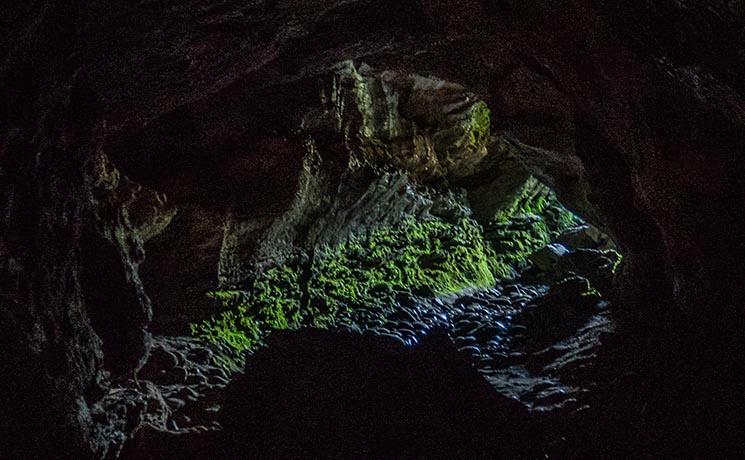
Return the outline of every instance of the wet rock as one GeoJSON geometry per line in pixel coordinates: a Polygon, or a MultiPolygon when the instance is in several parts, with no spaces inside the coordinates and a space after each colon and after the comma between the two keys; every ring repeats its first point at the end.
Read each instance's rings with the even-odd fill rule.
{"type": "Polygon", "coordinates": [[[473,357],[477,357],[481,354],[481,350],[478,346],[474,345],[470,345],[468,346],[461,347],[460,346],[459,351],[466,353],[472,356],[473,357]]]}
{"type": "Polygon", "coordinates": [[[561,259],[569,253],[569,250],[561,244],[550,244],[529,256],[530,262],[539,270],[550,273],[555,271],[561,259]]]}
{"type": "Polygon", "coordinates": [[[605,249],[610,242],[608,237],[601,232],[598,228],[590,225],[583,225],[569,230],[558,237],[557,242],[571,249],[605,249]]]}

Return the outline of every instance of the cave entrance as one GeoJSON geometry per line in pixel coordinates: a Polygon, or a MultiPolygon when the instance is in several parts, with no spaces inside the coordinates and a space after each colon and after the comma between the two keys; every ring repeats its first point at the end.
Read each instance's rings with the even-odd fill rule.
{"type": "MultiPolygon", "coordinates": [[[[312,253],[300,257],[292,254],[267,263],[246,280],[208,293],[220,311],[209,319],[191,324],[191,333],[220,349],[223,362],[234,371],[242,366],[243,351],[260,349],[273,332],[307,327],[340,330],[385,337],[406,347],[416,346],[436,330],[446,332],[495,389],[536,410],[549,410],[577,403],[577,393],[586,390],[582,383],[573,379],[571,369],[586,365],[602,336],[615,330],[608,302],[621,259],[611,238],[564,207],[549,186],[530,176],[483,225],[474,218],[466,191],[415,186],[405,174],[362,169],[347,179],[354,190],[339,186],[337,198],[347,204],[342,223],[321,215],[313,223],[323,222],[321,229],[332,229],[312,253]]],[[[257,231],[250,221],[235,220],[224,227],[228,250],[241,251],[240,240],[257,231]]],[[[277,223],[281,230],[296,224],[292,212],[277,223]]],[[[276,251],[277,241],[267,246],[276,251]]],[[[273,235],[271,228],[260,234],[273,235]]]]}
{"type": "Polygon", "coordinates": [[[612,332],[615,326],[608,307],[621,257],[610,237],[566,208],[549,185],[574,171],[561,155],[528,147],[491,132],[491,114],[486,104],[458,84],[416,76],[402,76],[344,63],[321,89],[321,107],[303,108],[300,134],[290,136],[252,125],[253,133],[237,125],[230,136],[207,123],[224,116],[197,117],[184,110],[109,144],[112,157],[131,156],[123,166],[127,175],[175,198],[177,210],[166,207],[168,222],[148,236],[142,276],[156,313],[152,329],[158,333],[151,363],[143,375],[189,386],[226,382],[275,332],[305,328],[338,329],[384,337],[407,348],[415,347],[435,330],[445,331],[495,389],[538,411],[575,404],[584,384],[573,377],[572,369],[587,364],[604,333],[612,332]],[[198,151],[222,132],[210,175],[200,174],[199,168],[147,168],[150,175],[138,176],[135,145],[150,146],[148,140],[164,133],[198,151]],[[194,198],[213,185],[217,187],[219,199],[194,198]],[[177,135],[187,119],[191,138],[177,135]]]}

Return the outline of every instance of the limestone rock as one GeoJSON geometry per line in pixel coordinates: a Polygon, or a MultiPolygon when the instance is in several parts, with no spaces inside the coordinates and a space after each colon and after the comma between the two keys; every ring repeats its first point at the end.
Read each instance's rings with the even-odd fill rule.
{"type": "Polygon", "coordinates": [[[562,244],[572,249],[607,249],[610,243],[607,236],[602,233],[599,229],[590,225],[583,225],[583,226],[572,229],[559,236],[557,242],[562,244]]]}
{"type": "Polygon", "coordinates": [[[553,272],[557,267],[561,259],[570,252],[567,248],[560,244],[553,243],[548,245],[536,252],[530,255],[529,258],[530,262],[539,270],[546,272],[553,272]]]}

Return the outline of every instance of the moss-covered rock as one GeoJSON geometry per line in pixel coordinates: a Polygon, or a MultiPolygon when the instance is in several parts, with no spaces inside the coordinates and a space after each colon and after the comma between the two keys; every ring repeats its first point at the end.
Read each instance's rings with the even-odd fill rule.
{"type": "MultiPolygon", "coordinates": [[[[212,292],[210,296],[220,302],[223,311],[209,320],[192,326],[193,333],[213,343],[226,345],[238,351],[257,347],[269,331],[299,328],[303,325],[330,327],[348,313],[373,307],[386,309],[393,308],[397,294],[425,293],[443,295],[468,289],[486,287],[514,274],[515,269],[525,264],[529,255],[547,244],[567,229],[579,223],[579,219],[559,204],[552,191],[532,177],[515,196],[511,203],[495,215],[485,232],[475,220],[466,216],[444,219],[425,212],[378,225],[366,224],[333,225],[338,238],[328,239],[311,251],[311,256],[256,270],[256,274],[238,288],[212,292]]],[[[355,204],[372,212],[365,200],[357,200],[355,204]]]]}
{"type": "Polygon", "coordinates": [[[211,343],[227,345],[238,350],[249,349],[259,344],[267,332],[276,329],[293,329],[300,326],[302,317],[300,284],[297,269],[289,266],[271,268],[256,276],[248,286],[240,290],[226,290],[210,292],[208,295],[220,303],[224,311],[201,323],[192,324],[191,329],[193,334],[206,340],[211,343]]]}
{"type": "Polygon", "coordinates": [[[510,267],[499,262],[494,252],[485,241],[480,226],[470,219],[461,219],[456,225],[433,219],[419,222],[410,219],[401,226],[379,229],[366,236],[357,237],[336,248],[328,249],[317,256],[314,262],[309,287],[311,304],[322,305],[328,314],[333,315],[347,308],[383,303],[391,300],[396,293],[427,289],[436,295],[452,293],[473,287],[484,287],[494,284],[497,278],[508,276],[511,271],[510,267]]]}
{"type": "Polygon", "coordinates": [[[553,191],[531,176],[526,182],[509,205],[497,212],[488,225],[485,234],[486,238],[490,241],[501,262],[514,266],[522,266],[532,253],[544,247],[568,229],[580,225],[582,221],[559,203],[553,191]]]}
{"type": "Polygon", "coordinates": [[[512,273],[511,266],[501,262],[484,238],[481,227],[470,219],[464,218],[453,224],[434,218],[420,221],[408,219],[402,225],[379,228],[366,235],[358,235],[339,245],[318,250],[313,260],[296,268],[289,265],[271,268],[260,274],[244,289],[212,292],[211,296],[222,303],[223,311],[210,320],[192,326],[193,333],[213,343],[222,343],[239,350],[248,349],[258,345],[270,330],[295,329],[303,324],[321,327],[333,325],[341,314],[357,308],[391,305],[396,294],[425,290],[436,295],[448,294],[470,288],[487,287],[512,273]]]}
{"type": "Polygon", "coordinates": [[[472,216],[466,191],[448,189],[441,184],[471,178],[487,155],[491,138],[491,113],[486,104],[461,86],[433,78],[377,71],[347,62],[337,68],[322,100],[322,108],[305,115],[301,130],[307,136],[306,155],[294,200],[286,212],[271,222],[257,222],[249,216],[231,220],[226,227],[220,263],[220,286],[231,288],[211,294],[222,304],[222,312],[212,319],[192,327],[194,333],[214,343],[223,343],[238,350],[256,347],[270,330],[292,329],[304,325],[323,327],[334,325],[348,313],[372,307],[393,308],[397,294],[423,293],[441,295],[493,285],[498,279],[510,277],[527,256],[576,222],[574,216],[560,205],[550,190],[532,178],[515,195],[492,219],[486,233],[472,216]],[[328,152],[348,153],[348,161],[341,172],[333,170],[328,152]]]}

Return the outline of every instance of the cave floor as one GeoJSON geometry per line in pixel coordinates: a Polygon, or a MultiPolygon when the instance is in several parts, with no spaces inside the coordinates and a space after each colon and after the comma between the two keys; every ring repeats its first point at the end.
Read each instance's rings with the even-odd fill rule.
{"type": "MultiPolygon", "coordinates": [[[[467,294],[429,299],[409,299],[399,303],[390,315],[369,309],[353,313],[347,320],[346,327],[352,330],[395,338],[408,346],[413,346],[434,328],[444,329],[455,342],[461,352],[469,356],[474,366],[499,393],[520,401],[532,411],[551,411],[564,408],[571,410],[580,408],[580,395],[589,391],[592,384],[583,380],[605,335],[614,333],[615,326],[607,301],[600,299],[580,311],[562,302],[571,302],[571,298],[557,302],[551,301],[550,286],[546,284],[529,284],[519,280],[467,294]]],[[[578,303],[585,301],[578,291],[578,303]]]]}

